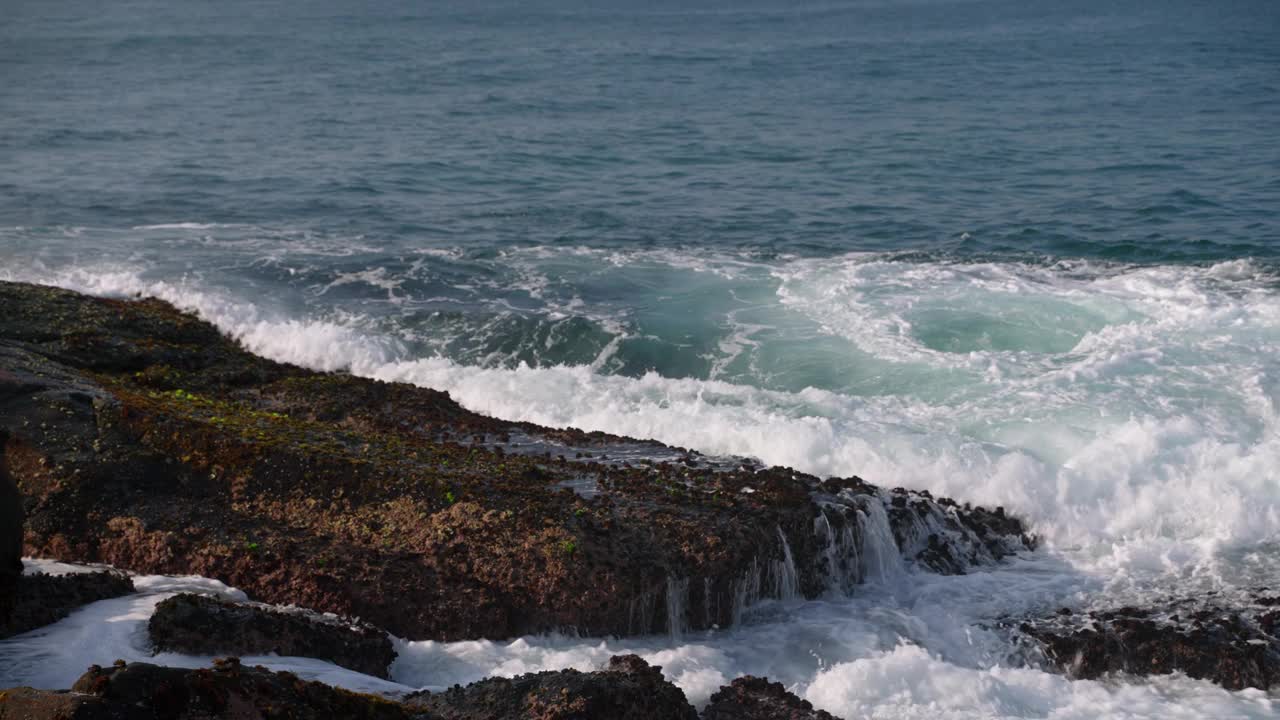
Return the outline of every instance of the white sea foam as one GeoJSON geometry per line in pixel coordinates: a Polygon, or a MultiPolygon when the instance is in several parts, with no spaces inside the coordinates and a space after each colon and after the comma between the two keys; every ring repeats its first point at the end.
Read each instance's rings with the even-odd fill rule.
{"type": "MultiPolygon", "coordinates": [[[[1270,293],[1225,293],[1206,284],[1224,273],[1215,268],[1151,268],[1056,282],[1051,268],[1013,269],[983,265],[971,270],[909,266],[887,285],[923,283],[922,296],[940,282],[1026,293],[1033,286],[1055,297],[1086,298],[1096,306],[1130,303],[1107,311],[1120,322],[1084,333],[1070,351],[1045,358],[1019,351],[963,352],[963,366],[1004,365],[997,378],[959,375],[944,391],[857,396],[810,388],[797,392],[771,391],[727,382],[669,378],[650,373],[638,378],[599,375],[590,367],[471,367],[440,358],[406,358],[403,345],[392,336],[371,337],[360,329],[360,317],[345,321],[291,318],[181,282],[145,281],[134,271],[71,271],[45,279],[97,294],[151,294],[202,314],[254,351],[272,358],[325,370],[348,368],[359,374],[445,389],[468,408],[500,417],[652,438],[717,454],[745,455],[819,474],[859,474],[875,483],[900,484],[1014,509],[1032,521],[1053,547],[1076,548],[1109,564],[1144,543],[1159,555],[1175,544],[1190,557],[1207,560],[1222,546],[1274,540],[1280,530],[1280,495],[1273,469],[1280,466],[1280,438],[1275,411],[1280,351],[1280,298],[1270,293]],[[963,271],[977,275],[972,283],[955,279],[963,271]]],[[[838,275],[866,273],[862,266],[889,264],[857,257],[833,272],[838,275]]],[[[911,363],[932,352],[915,349],[899,357],[911,363]]],[[[796,261],[790,273],[825,272],[796,261]]],[[[783,282],[778,292],[785,302],[794,277],[783,282]]],[[[942,373],[962,373],[947,356],[942,373]]],[[[1230,277],[1251,276],[1234,265],[1230,277]]]]}
{"type": "MultiPolygon", "coordinates": [[[[1028,559],[997,570],[956,577],[917,575],[866,587],[852,599],[767,606],[753,621],[733,630],[619,639],[542,636],[503,641],[397,642],[391,682],[364,676],[315,659],[269,656],[246,657],[243,661],[360,691],[397,694],[417,689],[439,690],[489,677],[567,668],[589,671],[603,668],[614,654],[635,653],[662,669],[695,705],[703,705],[720,686],[745,673],[771,677],[821,707],[847,717],[902,718],[1055,718],[1272,717],[1278,709],[1274,700],[1259,691],[1227,692],[1208,683],[1175,676],[1125,682],[1073,681],[1037,670],[1015,667],[1002,637],[971,622],[975,615],[1035,606],[1037,592],[1071,593],[1086,590],[1087,580],[1061,573],[1051,561],[1028,559]]],[[[68,686],[90,664],[120,659],[187,667],[206,667],[213,658],[151,653],[144,626],[158,601],[177,591],[205,592],[243,600],[239,592],[203,578],[138,578],[138,595],[96,603],[45,629],[0,642],[0,678],[9,683],[55,688],[68,686]]]]}
{"type": "Polygon", "coordinates": [[[986,670],[969,669],[945,662],[917,645],[904,645],[872,657],[839,664],[819,672],[804,693],[809,701],[844,717],[884,719],[957,720],[964,718],[1041,718],[1093,720],[1097,718],[1274,718],[1275,705],[1261,690],[1233,694],[1207,684],[1190,682],[1183,678],[1158,678],[1142,684],[1119,686],[1090,681],[1074,681],[1029,669],[997,667],[986,670]]]}
{"type": "MultiPolygon", "coordinates": [[[[746,627],[710,636],[617,641],[530,637],[507,643],[404,643],[394,676],[403,684],[445,684],[537,669],[599,666],[614,652],[635,651],[660,664],[695,699],[704,699],[722,682],[744,672],[769,675],[835,712],[876,717],[1263,717],[1276,711],[1263,694],[1227,692],[1178,676],[1130,684],[1072,682],[1033,670],[1009,668],[1008,648],[978,624],[1003,613],[1064,603],[1105,603],[1195,586],[1221,588],[1245,581],[1280,582],[1274,547],[1280,539],[1280,425],[1280,299],[1261,270],[1246,260],[1207,267],[902,263],[872,255],[821,260],[786,260],[770,266],[752,302],[771,292],[775,303],[739,323],[744,332],[726,351],[758,359],[766,332],[846,344],[850,372],[867,376],[849,389],[769,389],[735,381],[601,375],[597,367],[478,367],[408,355],[400,338],[371,334],[358,318],[292,316],[195,282],[147,279],[137,268],[10,271],[15,275],[101,294],[154,294],[203,315],[256,352],[279,360],[442,388],[467,407],[499,417],[648,437],[717,454],[746,455],[820,474],[858,474],[872,482],[913,487],[1009,509],[1030,520],[1047,545],[1037,560],[963,578],[882,577],[854,600],[789,606],[746,627]],[[790,326],[758,323],[761,313],[790,326]]],[[[761,282],[758,267],[734,266],[735,282],[761,282]]],[[[794,346],[795,362],[804,363],[804,345],[794,346]]]]}
{"type": "Polygon", "coordinates": [[[179,222],[175,223],[166,223],[136,226],[133,227],[134,230],[206,230],[218,228],[226,228],[247,227],[243,225],[233,224],[186,222],[179,222]]]}
{"type": "MultiPolygon", "coordinates": [[[[213,656],[190,656],[171,653],[154,654],[145,626],[160,601],[176,593],[189,592],[213,595],[236,601],[246,600],[244,593],[215,580],[193,576],[178,577],[142,575],[133,578],[138,594],[97,602],[75,611],[68,617],[54,624],[0,642],[0,687],[24,685],[56,689],[69,688],[90,664],[108,665],[118,659],[128,662],[144,662],[181,667],[209,667],[213,656]]],[[[247,665],[263,664],[277,670],[289,670],[303,677],[358,690],[377,692],[402,692],[408,689],[403,686],[343,669],[329,663],[308,658],[281,657],[272,655],[241,658],[247,665]]],[[[26,560],[29,569],[61,573],[98,571],[102,566],[79,566],[42,560],[26,560]]]]}

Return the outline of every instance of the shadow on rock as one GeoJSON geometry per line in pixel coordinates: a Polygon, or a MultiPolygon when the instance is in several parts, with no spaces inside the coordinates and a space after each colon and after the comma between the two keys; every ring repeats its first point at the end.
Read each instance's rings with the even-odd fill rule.
{"type": "Polygon", "coordinates": [[[390,639],[385,632],[366,623],[323,615],[304,610],[281,610],[253,604],[236,603],[202,595],[180,594],[160,602],[148,624],[149,633],[156,650],[198,655],[261,655],[270,653],[321,659],[355,671],[385,679],[396,654],[390,639]]]}

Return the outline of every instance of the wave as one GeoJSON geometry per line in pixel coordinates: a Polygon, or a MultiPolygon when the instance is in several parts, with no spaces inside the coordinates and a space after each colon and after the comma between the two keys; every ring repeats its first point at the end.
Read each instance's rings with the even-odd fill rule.
{"type": "MultiPolygon", "coordinates": [[[[1046,550],[991,570],[949,578],[918,574],[865,586],[855,598],[769,606],[742,628],[701,636],[616,639],[549,636],[455,643],[401,642],[391,685],[311,661],[270,657],[259,661],[351,688],[382,691],[470,682],[483,677],[569,667],[596,669],[613,653],[636,652],[663,669],[696,703],[742,672],[769,675],[823,708],[852,717],[1267,717],[1274,713],[1272,699],[1253,691],[1233,693],[1179,675],[1124,685],[1071,680],[1025,667],[1004,638],[986,628],[990,618],[1051,606],[1141,602],[1161,593],[1275,583],[1279,525],[1280,403],[1280,300],[1265,269],[1245,260],[1206,266],[1125,266],[1088,263],[927,262],[866,254],[825,259],[684,257],[677,253],[636,255],[579,249],[511,256],[544,276],[566,261],[650,272],[657,266],[692,272],[752,295],[752,312],[729,316],[722,338],[744,357],[786,348],[786,363],[804,365],[832,348],[843,363],[857,363],[877,385],[770,387],[763,359],[729,379],[611,374],[598,365],[476,365],[419,353],[403,315],[362,314],[323,302],[291,310],[196,277],[156,279],[148,267],[90,266],[61,268],[9,266],[6,275],[106,295],[153,295],[201,315],[257,353],[281,361],[440,388],[471,409],[511,419],[653,438],[714,454],[746,455],[820,474],[858,474],[875,483],[913,487],[1014,510],[1045,539],[1046,550]]],[[[155,600],[147,594],[68,619],[81,632],[110,619],[121,656],[146,658],[139,630],[155,600]]],[[[22,673],[63,687],[87,649],[56,633],[21,652],[43,648],[28,671],[0,664],[0,674],[22,673]],[[67,654],[51,654],[51,644],[68,644],[67,654]]],[[[376,285],[398,279],[355,269],[343,277],[376,285]]],[[[0,662],[23,655],[0,643],[0,662]]],[[[203,660],[165,656],[163,662],[198,664],[203,660]]]]}
{"type": "Polygon", "coordinates": [[[213,223],[185,222],[176,222],[134,226],[132,230],[206,230],[220,228],[231,228],[246,227],[245,225],[239,224],[213,223]]]}
{"type": "MultiPolygon", "coordinates": [[[[1137,268],[905,263],[861,255],[823,261],[793,259],[773,268],[779,305],[811,318],[827,334],[843,338],[886,382],[878,391],[862,393],[812,387],[782,390],[723,380],[667,377],[653,371],[633,376],[601,374],[599,363],[516,367],[466,365],[444,357],[414,357],[411,343],[365,316],[291,317],[193,282],[145,281],[137,270],[95,268],[44,273],[34,279],[98,294],[157,296],[206,318],[259,355],[316,369],[337,370],[442,389],[472,410],[508,419],[655,439],[717,455],[743,455],[821,475],[859,475],[879,484],[908,486],[1014,510],[1030,520],[1052,549],[1072,553],[1073,563],[1097,573],[1174,573],[1222,583],[1232,571],[1220,555],[1280,538],[1280,494],[1273,472],[1280,463],[1280,366],[1280,297],[1259,285],[1260,271],[1245,260],[1206,267],[1137,268]],[[976,314],[970,335],[993,337],[997,326],[1017,325],[1019,346],[951,347],[930,338],[965,321],[976,314]]],[[[803,365],[805,348],[797,345],[794,360],[803,365]]]]}

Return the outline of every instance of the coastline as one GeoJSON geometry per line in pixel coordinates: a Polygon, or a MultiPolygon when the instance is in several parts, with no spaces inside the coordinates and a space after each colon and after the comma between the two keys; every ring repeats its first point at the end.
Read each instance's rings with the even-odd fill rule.
{"type": "MultiPolygon", "coordinates": [[[[825,479],[744,459],[710,458],[650,441],[496,420],[467,411],[442,392],[333,372],[317,372],[253,356],[212,326],[161,301],[104,299],[42,286],[0,282],[0,299],[9,312],[0,321],[0,428],[8,431],[3,464],[25,497],[25,554],[73,562],[103,563],[136,573],[200,575],[243,589],[253,600],[358,618],[403,639],[453,641],[567,631],[589,636],[681,635],[736,626],[759,603],[847,596],[892,569],[958,575],[1034,549],[1036,542],[1022,522],[1006,513],[900,488],[882,489],[854,477],[825,479]]],[[[1277,650],[1267,646],[1259,662],[1271,663],[1277,650]]],[[[774,690],[747,680],[751,692],[774,690]]]]}

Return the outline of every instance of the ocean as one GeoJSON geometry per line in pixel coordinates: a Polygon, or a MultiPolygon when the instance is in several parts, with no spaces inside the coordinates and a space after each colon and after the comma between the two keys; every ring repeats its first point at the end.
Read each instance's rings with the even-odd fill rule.
{"type": "MultiPolygon", "coordinates": [[[[1002,506],[1030,522],[1041,549],[994,568],[949,578],[897,567],[852,596],[767,606],[745,627],[696,635],[628,639],[539,636],[503,642],[402,643],[391,684],[325,665],[275,661],[331,682],[367,690],[433,687],[542,669],[599,667],[615,651],[639,651],[698,703],[740,673],[765,675],[844,718],[1276,717],[1275,694],[1227,690],[1180,675],[1078,682],[1017,664],[997,619],[1048,608],[1138,605],[1193,592],[1235,593],[1280,582],[1280,4],[1264,1],[1133,3],[1015,0],[398,2],[129,0],[115,3],[6,1],[0,13],[0,279],[42,282],[105,295],[157,295],[206,319],[271,359],[444,389],[468,408],[500,417],[650,438],[698,450],[1002,506]]],[[[98,604],[38,638],[0,644],[0,683],[66,687],[105,645],[115,657],[149,658],[141,628],[155,594],[98,604]]],[[[214,581],[153,578],[139,584],[153,592],[214,581]]]]}

